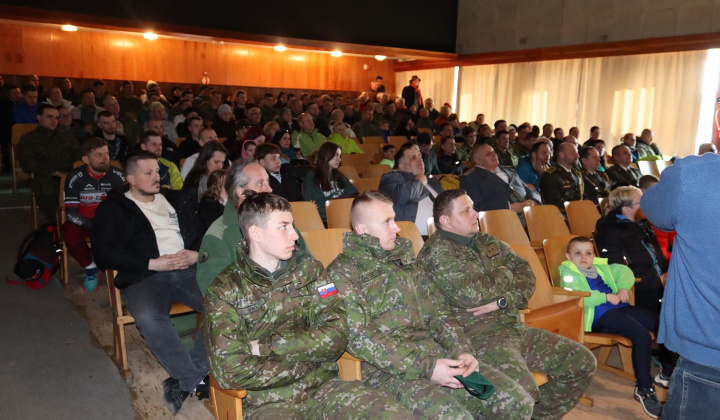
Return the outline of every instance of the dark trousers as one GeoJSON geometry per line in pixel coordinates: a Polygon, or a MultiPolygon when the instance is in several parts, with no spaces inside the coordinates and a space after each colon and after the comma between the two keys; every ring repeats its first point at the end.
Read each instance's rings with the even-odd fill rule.
{"type": "Polygon", "coordinates": [[[602,315],[592,326],[593,332],[600,332],[617,334],[628,338],[633,342],[632,355],[633,366],[638,388],[649,389],[653,384],[650,372],[651,346],[652,341],[650,332],[657,332],[659,320],[657,315],[647,310],[633,306],[626,306],[621,308],[611,310],[602,315]]]}

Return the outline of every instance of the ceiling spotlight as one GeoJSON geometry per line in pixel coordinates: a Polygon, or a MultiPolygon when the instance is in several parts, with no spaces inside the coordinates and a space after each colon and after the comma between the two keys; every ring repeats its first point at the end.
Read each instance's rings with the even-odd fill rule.
{"type": "Polygon", "coordinates": [[[287,50],[287,47],[286,47],[282,45],[278,45],[274,47],[274,50],[278,52],[283,52],[287,50]]]}
{"type": "Polygon", "coordinates": [[[329,54],[334,57],[340,57],[344,54],[341,51],[337,50],[335,51],[333,51],[329,54]]]}
{"type": "Polygon", "coordinates": [[[144,33],[143,37],[148,40],[154,40],[158,39],[158,35],[152,32],[148,32],[144,33]]]}
{"type": "Polygon", "coordinates": [[[76,32],[78,30],[77,26],[66,24],[67,25],[62,25],[61,29],[64,31],[72,32],[76,32]]]}
{"type": "Polygon", "coordinates": [[[385,55],[375,55],[375,59],[379,61],[383,61],[384,60],[387,58],[385,55]]]}

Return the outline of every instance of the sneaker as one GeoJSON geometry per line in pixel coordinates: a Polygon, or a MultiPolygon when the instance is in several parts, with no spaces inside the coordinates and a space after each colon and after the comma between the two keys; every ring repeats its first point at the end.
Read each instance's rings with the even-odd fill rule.
{"type": "Polygon", "coordinates": [[[200,400],[206,399],[209,398],[209,375],[205,375],[207,376],[197,385],[195,390],[194,393],[196,397],[200,400]]]}
{"type": "MultiPolygon", "coordinates": [[[[86,292],[91,293],[95,291],[97,289],[98,285],[98,273],[96,269],[94,274],[86,274],[86,276],[84,282],[83,287],[86,292]]],[[[89,271],[91,270],[86,270],[89,271]]]]}
{"type": "Polygon", "coordinates": [[[173,416],[177,414],[181,408],[184,401],[191,393],[184,391],[180,388],[179,381],[171,377],[162,382],[163,390],[163,398],[169,411],[173,416]]]}
{"type": "Polygon", "coordinates": [[[661,372],[654,377],[654,383],[658,386],[664,389],[668,389],[670,380],[670,377],[665,375],[661,372]]]}
{"type": "Polygon", "coordinates": [[[647,415],[653,418],[660,418],[662,413],[663,407],[661,403],[658,400],[655,393],[655,389],[653,388],[641,390],[636,387],[634,393],[634,398],[641,403],[643,409],[647,415]]]}

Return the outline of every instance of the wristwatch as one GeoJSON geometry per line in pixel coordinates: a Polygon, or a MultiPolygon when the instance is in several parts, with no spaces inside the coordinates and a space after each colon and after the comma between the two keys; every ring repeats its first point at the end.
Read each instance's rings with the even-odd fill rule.
{"type": "Polygon", "coordinates": [[[498,298],[496,302],[499,308],[506,308],[508,305],[508,303],[505,297],[503,296],[502,296],[498,298]]]}

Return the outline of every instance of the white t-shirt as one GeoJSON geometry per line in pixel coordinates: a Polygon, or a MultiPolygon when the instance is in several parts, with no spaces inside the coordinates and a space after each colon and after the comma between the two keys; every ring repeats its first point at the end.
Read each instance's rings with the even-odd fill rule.
{"type": "MultiPolygon", "coordinates": [[[[427,219],[433,216],[433,202],[429,196],[418,202],[418,207],[416,215],[415,223],[419,230],[421,235],[428,235],[427,228],[427,219]]],[[[428,185],[426,187],[434,197],[437,197],[438,193],[428,185]]]]}
{"type": "Polygon", "coordinates": [[[129,190],[124,195],[138,206],[150,223],[155,233],[158,248],[160,255],[174,254],[184,249],[184,242],[180,232],[179,221],[177,213],[173,207],[162,194],[155,194],[154,198],[152,202],[146,203],[136,200],[132,195],[129,190]]]}

